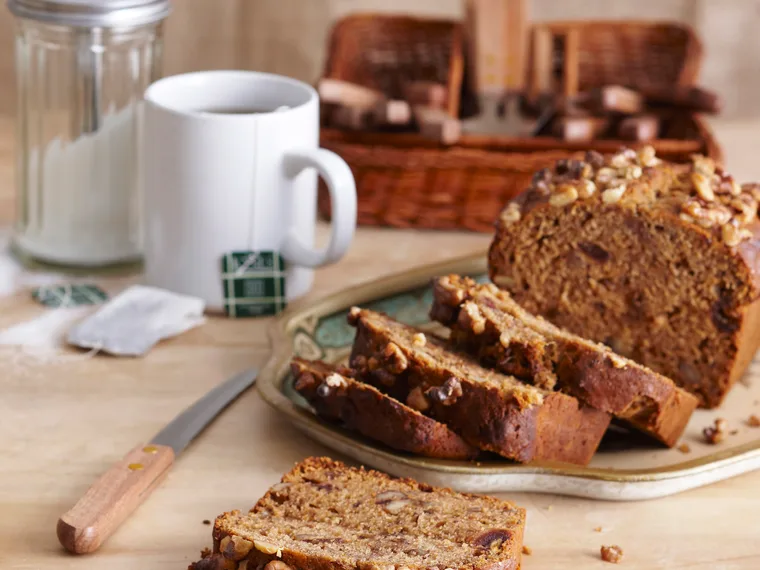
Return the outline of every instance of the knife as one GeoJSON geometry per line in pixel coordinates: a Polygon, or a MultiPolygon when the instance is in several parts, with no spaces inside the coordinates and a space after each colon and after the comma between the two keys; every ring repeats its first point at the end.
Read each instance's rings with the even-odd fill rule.
{"type": "Polygon", "coordinates": [[[148,443],[137,447],[132,450],[98,479],[69,511],[60,518],[57,525],[57,535],[62,546],[72,553],[81,554],[94,552],[152,492],[168,473],[178,455],[231,403],[256,381],[257,370],[250,369],[238,374],[213,389],[179,415],[163,429],[148,443]]]}

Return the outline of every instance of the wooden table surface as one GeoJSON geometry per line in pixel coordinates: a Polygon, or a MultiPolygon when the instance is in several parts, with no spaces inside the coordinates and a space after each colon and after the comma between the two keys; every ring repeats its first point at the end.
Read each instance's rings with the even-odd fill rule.
{"type": "MultiPolygon", "coordinates": [[[[329,454],[328,450],[306,439],[268,408],[253,390],[244,395],[186,450],[165,482],[97,554],[81,557],[68,556],[59,546],[55,534],[56,519],[79,498],[92,481],[133,446],[148,439],[176,414],[222,380],[247,367],[262,365],[268,356],[267,319],[233,321],[219,318],[161,345],[141,359],[95,358],[48,365],[33,365],[8,348],[0,353],[0,568],[33,569],[184,569],[210,541],[210,528],[201,522],[231,508],[246,509],[295,462],[309,455],[329,454]]],[[[526,542],[534,552],[524,560],[524,570],[557,570],[611,568],[598,558],[601,544],[620,544],[626,553],[620,568],[641,570],[664,569],[745,570],[760,569],[760,471],[665,499],[634,503],[600,502],[537,494],[513,494],[508,497],[529,510],[526,542]]],[[[348,255],[337,265],[318,271],[315,288],[304,301],[394,272],[464,254],[485,251],[489,237],[469,234],[361,229],[348,255]]],[[[760,179],[759,122],[714,123],[730,166],[741,180],[760,179]]],[[[12,121],[0,117],[0,223],[7,226],[13,218],[12,157],[12,121]]],[[[42,312],[24,293],[0,300],[0,325],[4,327],[42,312]]]]}

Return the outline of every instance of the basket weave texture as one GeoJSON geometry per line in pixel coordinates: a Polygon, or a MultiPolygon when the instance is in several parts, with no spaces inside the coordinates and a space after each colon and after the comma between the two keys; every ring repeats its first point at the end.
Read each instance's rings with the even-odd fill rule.
{"type": "MultiPolygon", "coordinates": [[[[496,136],[464,135],[456,146],[446,147],[411,133],[355,132],[322,129],[321,144],[344,158],[351,168],[357,183],[359,225],[468,230],[491,233],[492,224],[506,202],[527,187],[534,172],[560,159],[573,157],[588,149],[612,153],[629,142],[602,139],[588,143],[572,143],[548,137],[521,138],[496,136]]],[[[362,16],[346,17],[333,28],[325,76],[380,89],[393,97],[400,93],[398,61],[405,61],[400,77],[445,82],[451,95],[450,110],[457,109],[462,88],[463,50],[459,23],[384,16],[362,16]]],[[[699,70],[702,48],[691,29],[675,24],[651,22],[594,22],[549,23],[550,28],[559,32],[575,26],[579,31],[579,89],[616,84],[642,89],[695,84],[699,70]]],[[[653,142],[658,155],[667,160],[687,161],[693,153],[706,154],[721,163],[722,153],[707,125],[698,115],[666,119],[665,137],[653,142]]],[[[319,196],[319,212],[329,218],[331,203],[323,187],[319,196]]]]}

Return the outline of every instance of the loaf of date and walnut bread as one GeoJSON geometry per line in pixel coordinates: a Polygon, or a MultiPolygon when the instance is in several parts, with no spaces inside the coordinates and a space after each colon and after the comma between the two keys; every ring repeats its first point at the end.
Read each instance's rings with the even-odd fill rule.
{"type": "Polygon", "coordinates": [[[696,397],[675,385],[673,381],[615,353],[606,346],[589,341],[559,328],[540,317],[533,316],[519,306],[508,293],[489,283],[479,284],[467,277],[451,275],[434,280],[431,318],[452,329],[451,340],[456,346],[477,358],[482,364],[549,390],[558,388],[592,407],[607,412],[672,447],[682,434],[698,402],[696,397]]]}
{"type": "Polygon", "coordinates": [[[354,378],[355,373],[349,369],[319,361],[311,361],[295,358],[290,365],[295,379],[294,387],[314,408],[318,415],[326,419],[340,422],[343,426],[395,449],[433,458],[448,459],[471,459],[478,455],[479,450],[469,444],[445,425],[427,416],[369,385],[354,378]]]}
{"type": "Polygon", "coordinates": [[[513,377],[483,368],[472,357],[450,350],[445,341],[398,322],[384,314],[355,307],[349,312],[349,322],[358,329],[349,362],[362,379],[410,406],[446,424],[470,444],[520,462],[539,461],[566,462],[585,465],[591,460],[610,421],[609,414],[580,404],[578,400],[560,392],[552,392],[521,382],[513,377]]]}
{"type": "Polygon", "coordinates": [[[670,378],[699,398],[703,406],[716,407],[747,367],[760,343],[760,225],[757,214],[760,186],[739,184],[709,158],[694,156],[690,164],[670,164],[657,159],[651,146],[637,151],[627,149],[606,157],[590,151],[583,160],[563,160],[535,175],[529,188],[509,203],[500,215],[488,258],[492,282],[508,291],[523,308],[583,337],[609,345],[616,353],[630,358],[670,378]]]}
{"type": "Polygon", "coordinates": [[[233,511],[217,517],[213,530],[213,550],[204,552],[203,559],[191,565],[189,570],[384,570],[390,568],[407,568],[411,570],[519,570],[526,513],[523,509],[508,502],[488,497],[457,493],[449,489],[432,487],[409,479],[397,479],[376,471],[353,468],[327,458],[308,458],[287,474],[262,497],[249,513],[233,511]]]}

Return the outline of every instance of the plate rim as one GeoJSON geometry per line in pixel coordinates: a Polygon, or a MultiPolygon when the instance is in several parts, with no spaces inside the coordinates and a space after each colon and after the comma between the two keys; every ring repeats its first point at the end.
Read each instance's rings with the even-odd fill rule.
{"type": "Polygon", "coordinates": [[[383,462],[391,462],[415,469],[430,470],[450,475],[551,475],[556,477],[633,484],[686,478],[760,458],[760,438],[695,459],[687,460],[664,467],[653,467],[641,469],[620,469],[563,465],[529,465],[447,461],[400,454],[363,440],[338,427],[329,425],[294,403],[282,390],[286,370],[293,353],[289,334],[297,328],[297,323],[314,316],[325,316],[349,307],[424,286],[433,276],[451,273],[487,273],[486,254],[477,253],[418,267],[334,292],[315,300],[298,301],[285,310],[268,329],[272,351],[257,380],[257,390],[265,402],[274,409],[282,413],[302,431],[308,434],[312,429],[320,432],[323,440],[335,439],[345,448],[354,448],[383,462]]]}

